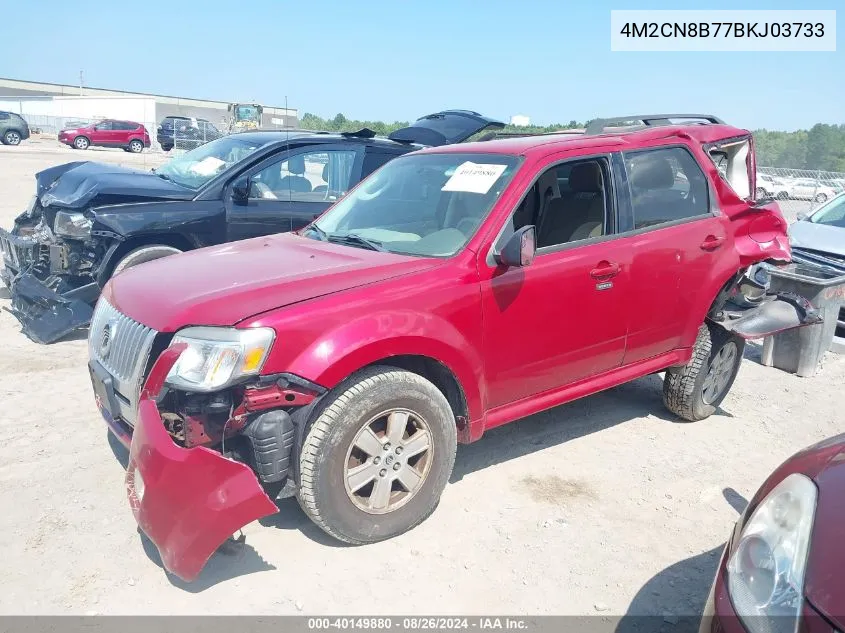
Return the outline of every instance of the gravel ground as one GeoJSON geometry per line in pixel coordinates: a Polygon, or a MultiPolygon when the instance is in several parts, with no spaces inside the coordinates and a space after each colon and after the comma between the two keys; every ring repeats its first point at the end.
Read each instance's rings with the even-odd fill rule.
{"type": "MultiPolygon", "coordinates": [[[[436,513],[416,530],[390,541],[364,547],[340,547],[307,520],[293,500],[284,501],[279,514],[246,527],[247,546],[215,555],[197,582],[186,586],[165,576],[154,549],[142,543],[126,501],[122,481],[126,452],[109,438],[94,406],[87,374],[85,336],[45,347],[29,342],[7,312],[0,312],[0,393],[4,405],[0,426],[0,547],[4,571],[0,576],[0,614],[190,614],[409,614],[536,614],[667,615],[695,615],[701,611],[721,549],[739,510],[773,468],[803,446],[845,430],[845,417],[836,385],[845,384],[845,357],[828,355],[818,376],[804,379],[759,365],[759,346],[750,346],[734,388],[716,416],[694,425],[675,421],[661,406],[661,378],[654,375],[493,431],[473,445],[459,447],[455,472],[436,513]]],[[[133,156],[118,150],[75,151],[38,142],[0,149],[0,225],[7,228],[34,191],[34,172],[70,160],[93,159],[151,168],[163,158],[147,154],[133,156]]]]}

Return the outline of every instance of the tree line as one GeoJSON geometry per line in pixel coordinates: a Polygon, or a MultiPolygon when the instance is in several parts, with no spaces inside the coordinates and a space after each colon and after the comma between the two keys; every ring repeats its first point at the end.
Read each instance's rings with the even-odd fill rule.
{"type": "MultiPolygon", "coordinates": [[[[800,130],[792,132],[773,131],[762,129],[753,131],[757,152],[757,163],[762,166],[825,171],[845,172],[845,125],[825,124],[818,123],[808,130],[800,130]]],[[[386,135],[398,129],[410,125],[408,121],[385,122],[347,119],[343,114],[337,114],[334,118],[326,119],[312,113],[304,113],[300,119],[300,126],[305,129],[333,132],[346,132],[368,128],[380,135],[386,135]]],[[[584,128],[589,122],[581,123],[573,120],[565,124],[520,126],[506,125],[502,131],[506,133],[528,133],[533,134],[548,133],[561,130],[584,128]]]]}

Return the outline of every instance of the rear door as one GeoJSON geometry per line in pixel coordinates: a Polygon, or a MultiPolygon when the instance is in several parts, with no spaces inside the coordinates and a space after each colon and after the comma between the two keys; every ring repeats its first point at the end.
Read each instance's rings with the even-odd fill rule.
{"type": "Polygon", "coordinates": [[[675,145],[626,152],[621,155],[625,165],[626,183],[620,183],[619,189],[627,200],[627,213],[622,222],[632,248],[633,255],[630,273],[633,294],[637,299],[626,312],[628,323],[628,337],[624,363],[629,364],[667,352],[678,347],[699,294],[695,291],[721,267],[720,258],[731,256],[732,252],[724,222],[711,205],[711,192],[707,178],[687,146],[675,145]]]}
{"type": "Polygon", "coordinates": [[[395,131],[389,135],[390,139],[400,142],[413,143],[429,146],[438,146],[462,142],[472,136],[486,129],[500,129],[504,127],[504,123],[486,117],[476,112],[464,110],[448,110],[422,117],[407,127],[395,131]]]}

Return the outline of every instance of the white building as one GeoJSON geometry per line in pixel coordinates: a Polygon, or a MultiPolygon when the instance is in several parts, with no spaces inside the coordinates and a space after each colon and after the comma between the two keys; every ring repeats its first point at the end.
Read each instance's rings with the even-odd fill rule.
{"type": "Polygon", "coordinates": [[[530,125],[530,118],[525,115],[513,115],[510,120],[510,124],[516,126],[526,126],[530,125]]]}
{"type": "MultiPolygon", "coordinates": [[[[229,114],[227,102],[196,99],[58,84],[25,81],[0,78],[0,109],[21,114],[31,126],[52,132],[72,121],[86,122],[109,118],[132,121],[144,124],[153,135],[158,123],[167,116],[183,116],[206,119],[222,129],[229,114]]],[[[298,111],[294,109],[264,106],[262,127],[296,127],[298,123],[298,111]]]]}

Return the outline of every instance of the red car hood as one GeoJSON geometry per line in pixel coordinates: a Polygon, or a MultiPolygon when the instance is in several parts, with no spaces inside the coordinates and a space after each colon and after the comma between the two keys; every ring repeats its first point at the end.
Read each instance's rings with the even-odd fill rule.
{"type": "Polygon", "coordinates": [[[806,573],[805,594],[808,600],[823,614],[836,623],[839,628],[845,630],[845,584],[842,580],[845,567],[845,444],[842,448],[815,478],[819,493],[806,573]]]}
{"type": "Polygon", "coordinates": [[[102,294],[117,309],[134,319],[160,332],[174,331],[188,325],[207,325],[230,326],[246,318],[280,307],[378,281],[423,270],[438,265],[441,260],[399,255],[318,241],[291,234],[280,234],[214,246],[156,260],[127,270],[110,280],[102,294]]]}

